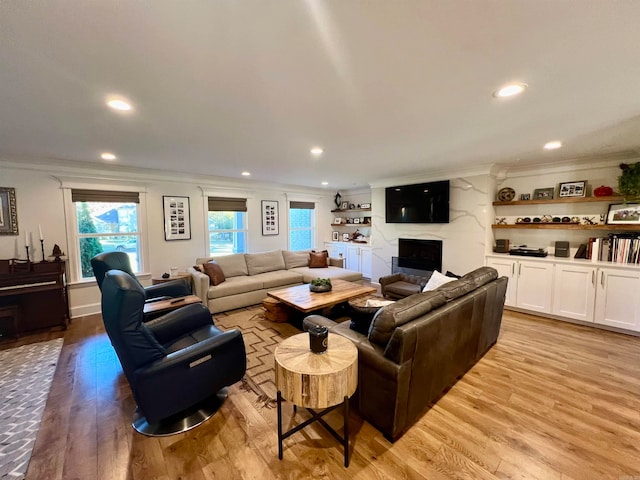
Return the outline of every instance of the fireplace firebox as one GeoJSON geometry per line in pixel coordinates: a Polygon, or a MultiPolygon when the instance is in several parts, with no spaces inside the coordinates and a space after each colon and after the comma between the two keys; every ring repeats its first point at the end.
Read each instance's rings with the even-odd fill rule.
{"type": "Polygon", "coordinates": [[[404,273],[423,276],[427,275],[435,270],[442,271],[442,250],[443,242],[439,240],[407,239],[399,238],[398,257],[393,257],[392,266],[392,273],[404,273]]]}

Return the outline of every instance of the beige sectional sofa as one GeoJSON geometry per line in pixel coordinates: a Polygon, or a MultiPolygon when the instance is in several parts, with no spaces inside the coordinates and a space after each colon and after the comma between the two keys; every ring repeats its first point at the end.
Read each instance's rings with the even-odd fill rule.
{"type": "Polygon", "coordinates": [[[196,265],[204,264],[212,260],[216,261],[224,273],[225,281],[215,286],[211,285],[209,276],[198,271],[193,267],[187,268],[193,279],[194,292],[208,307],[212,314],[252,305],[259,304],[269,291],[310,282],[317,277],[346,280],[356,282],[362,280],[362,273],[342,268],[344,259],[328,257],[328,266],[321,268],[309,268],[310,256],[309,251],[290,251],[276,250],[271,252],[257,253],[235,254],[196,259],[196,265]]]}

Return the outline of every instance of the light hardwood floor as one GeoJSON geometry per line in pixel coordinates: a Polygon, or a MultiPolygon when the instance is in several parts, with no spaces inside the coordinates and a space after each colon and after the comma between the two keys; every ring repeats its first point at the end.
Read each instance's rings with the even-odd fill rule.
{"type": "MultiPolygon", "coordinates": [[[[640,338],[505,311],[499,342],[394,445],[354,413],[349,424],[352,434],[352,457],[349,469],[343,467],[341,446],[319,426],[305,429],[285,441],[284,460],[277,460],[276,410],[254,405],[255,395],[235,385],[230,388],[228,401],[214,418],[188,433],[164,438],[148,438],[133,432],[130,422],[135,403],[97,315],[74,320],[67,333],[28,473],[27,479],[160,479],[379,478],[437,479],[454,478],[483,479],[503,478],[550,479],[640,479],[640,338]]],[[[291,406],[285,407],[285,429],[291,425],[291,406]]],[[[52,333],[20,341],[44,340],[62,334],[52,333]]],[[[328,419],[337,430],[342,422],[337,413],[328,419]]]]}

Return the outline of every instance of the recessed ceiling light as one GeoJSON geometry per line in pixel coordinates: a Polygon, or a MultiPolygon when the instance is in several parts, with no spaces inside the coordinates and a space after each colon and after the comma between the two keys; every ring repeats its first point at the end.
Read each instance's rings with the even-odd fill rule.
{"type": "Polygon", "coordinates": [[[310,151],[312,155],[317,156],[318,156],[322,155],[323,151],[323,149],[319,147],[312,147],[310,151]]]}
{"type": "Polygon", "coordinates": [[[249,176],[251,175],[250,172],[246,171],[241,172],[241,175],[244,176],[249,176]]]}
{"type": "Polygon", "coordinates": [[[325,186],[328,185],[329,182],[325,181],[324,181],[320,183],[322,184],[321,185],[325,186]]]}
{"type": "Polygon", "coordinates": [[[544,149],[549,150],[557,149],[562,147],[562,142],[560,141],[552,141],[550,142],[549,142],[544,145],[544,149]]]}
{"type": "Polygon", "coordinates": [[[510,97],[522,93],[529,85],[522,83],[512,83],[506,85],[502,87],[494,93],[494,97],[510,97]]]}
{"type": "Polygon", "coordinates": [[[109,161],[114,160],[118,157],[112,153],[108,152],[105,152],[101,154],[101,158],[104,160],[108,160],[109,161]]]}
{"type": "Polygon", "coordinates": [[[107,98],[107,104],[110,108],[121,111],[129,111],[133,109],[131,103],[124,99],[120,98],[107,98]]]}

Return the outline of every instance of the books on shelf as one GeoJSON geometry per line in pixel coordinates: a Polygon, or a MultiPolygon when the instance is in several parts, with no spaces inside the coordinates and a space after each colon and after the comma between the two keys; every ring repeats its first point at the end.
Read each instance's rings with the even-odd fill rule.
{"type": "Polygon", "coordinates": [[[620,264],[640,264],[640,232],[622,232],[620,233],[612,233],[605,237],[593,237],[589,238],[587,253],[587,257],[594,261],[607,261],[620,264]]]}

